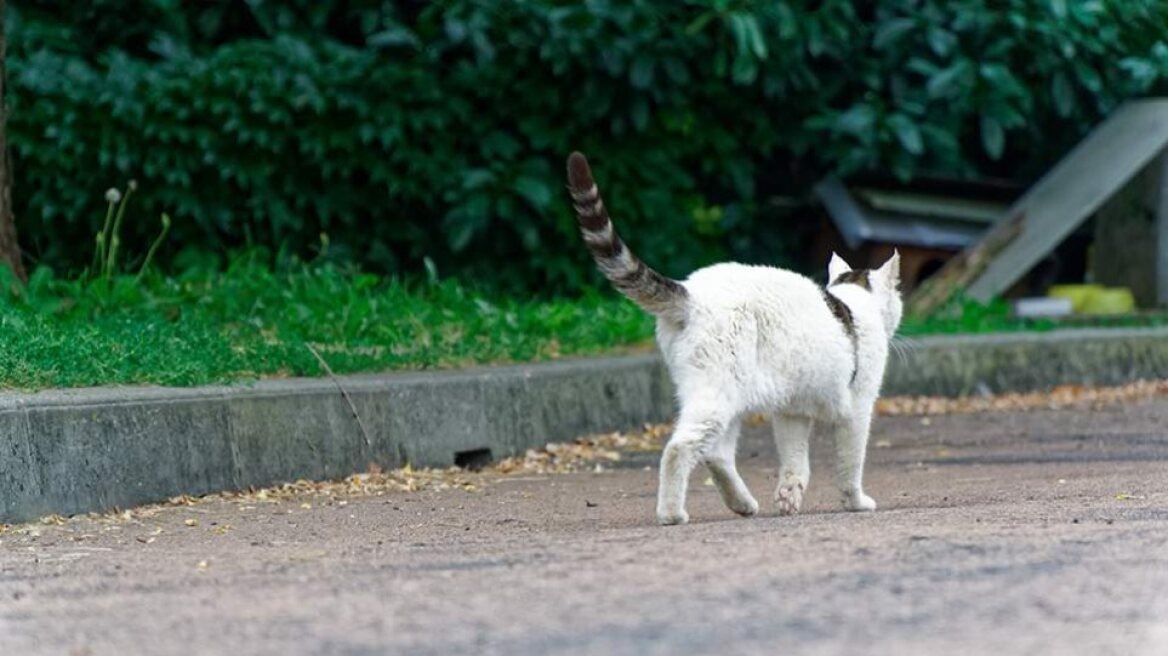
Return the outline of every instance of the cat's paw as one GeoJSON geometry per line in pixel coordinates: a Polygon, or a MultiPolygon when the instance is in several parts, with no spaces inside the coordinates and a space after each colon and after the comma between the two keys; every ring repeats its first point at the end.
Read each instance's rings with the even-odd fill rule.
{"type": "Polygon", "coordinates": [[[861,512],[874,511],[878,505],[870,496],[858,491],[843,494],[842,505],[846,510],[854,512],[861,512]]]}
{"type": "Polygon", "coordinates": [[[688,513],[683,509],[668,511],[660,509],[657,512],[657,519],[661,525],[680,525],[688,523],[689,519],[688,513]]]}
{"type": "Polygon", "coordinates": [[[789,484],[781,485],[777,487],[774,495],[774,499],[780,515],[793,515],[799,512],[803,498],[804,485],[799,482],[789,484]]]}
{"type": "Polygon", "coordinates": [[[756,515],[759,510],[759,504],[752,496],[747,496],[736,500],[728,504],[728,507],[737,514],[748,517],[756,515]]]}

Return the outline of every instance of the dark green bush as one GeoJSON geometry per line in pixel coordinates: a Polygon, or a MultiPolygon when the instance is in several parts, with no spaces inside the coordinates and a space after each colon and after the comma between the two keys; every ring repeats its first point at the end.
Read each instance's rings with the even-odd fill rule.
{"type": "Polygon", "coordinates": [[[170,0],[126,4],[104,0],[79,11],[48,2],[19,2],[10,25],[11,140],[17,173],[14,195],[25,248],[43,261],[73,269],[89,261],[105,188],[135,177],[141,185],[126,240],[147,244],[162,210],[174,216],[174,243],[212,250],[252,243],[309,251],[328,233],[331,253],[383,271],[412,272],[429,256],[442,273],[503,287],[549,292],[576,287],[593,276],[576,238],[561,185],[563,158],[576,147],[589,152],[622,230],[646,259],[674,274],[722,256],[771,259],[794,225],[763,202],[774,194],[800,195],[824,171],[877,170],[907,178],[923,172],[1032,178],[1122,99],[1163,88],[1168,72],[1168,4],[1151,0],[907,0],[788,2],[666,1],[442,0],[433,3],[324,1],[192,3],[170,0]]]}

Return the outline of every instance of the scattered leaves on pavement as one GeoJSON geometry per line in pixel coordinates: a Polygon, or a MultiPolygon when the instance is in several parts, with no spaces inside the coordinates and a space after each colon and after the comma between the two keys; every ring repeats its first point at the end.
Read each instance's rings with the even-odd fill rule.
{"type": "Polygon", "coordinates": [[[641,431],[623,433],[615,432],[586,436],[569,443],[550,443],[539,449],[530,449],[522,456],[506,458],[487,470],[498,474],[542,474],[580,471],[594,464],[621,461],[621,452],[650,452],[659,450],[671,430],[671,425],[667,424],[645,425],[641,431]]]}

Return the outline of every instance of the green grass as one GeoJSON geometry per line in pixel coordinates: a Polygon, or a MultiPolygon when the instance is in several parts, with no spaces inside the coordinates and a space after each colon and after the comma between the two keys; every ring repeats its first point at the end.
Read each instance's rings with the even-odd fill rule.
{"type": "Polygon", "coordinates": [[[957,299],[948,304],[933,315],[924,319],[906,316],[898,332],[902,336],[917,336],[935,334],[1010,332],[1022,330],[1041,331],[1049,330],[1058,326],[1057,322],[1047,319],[1020,319],[1011,315],[1009,304],[1005,301],[997,300],[984,304],[965,299],[957,299]]]}
{"type": "Polygon", "coordinates": [[[906,317],[897,333],[907,337],[938,334],[969,334],[1024,331],[1039,332],[1062,328],[1085,327],[1130,327],[1168,325],[1168,315],[1163,312],[1150,312],[1109,316],[1097,315],[1093,316],[1077,315],[1057,319],[1043,318],[1033,319],[1019,318],[1012,315],[1009,303],[1002,300],[996,300],[983,304],[968,299],[957,298],[932,316],[925,319],[906,317]]]}
{"type": "Polygon", "coordinates": [[[306,344],[312,344],[336,373],[455,367],[486,363],[534,361],[648,345],[652,335],[652,319],[626,300],[593,293],[580,299],[543,301],[500,299],[478,294],[452,281],[407,284],[333,266],[297,264],[274,271],[263,257],[251,256],[237,259],[223,273],[195,269],[178,277],[145,276],[137,282],[132,275],[86,282],[60,280],[45,269],[38,270],[25,288],[0,298],[0,388],[21,389],[143,383],[182,386],[280,376],[316,376],[325,373],[306,344]]]}

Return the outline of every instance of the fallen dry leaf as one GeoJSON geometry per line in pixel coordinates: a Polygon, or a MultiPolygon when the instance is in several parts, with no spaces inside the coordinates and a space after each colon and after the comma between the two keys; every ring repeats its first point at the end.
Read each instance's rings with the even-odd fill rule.
{"type": "Polygon", "coordinates": [[[617,462],[622,459],[621,452],[654,452],[660,450],[672,428],[671,424],[646,425],[639,431],[625,433],[615,432],[585,436],[569,443],[551,443],[540,449],[529,449],[523,456],[504,459],[487,471],[500,474],[542,474],[581,471],[600,461],[617,462]]]}

